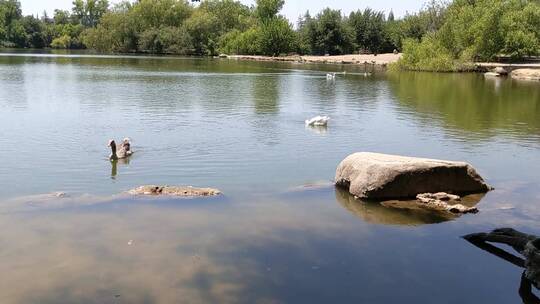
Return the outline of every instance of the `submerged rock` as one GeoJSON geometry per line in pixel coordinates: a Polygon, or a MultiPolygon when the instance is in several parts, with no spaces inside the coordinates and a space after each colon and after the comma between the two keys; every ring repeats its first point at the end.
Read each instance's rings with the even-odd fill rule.
{"type": "Polygon", "coordinates": [[[488,77],[499,77],[502,75],[496,72],[487,72],[483,74],[485,75],[483,76],[488,77]]]}
{"type": "Polygon", "coordinates": [[[417,195],[417,199],[425,208],[439,211],[446,211],[459,214],[460,213],[477,213],[478,209],[475,207],[468,207],[461,204],[461,197],[459,196],[441,192],[433,194],[434,193],[426,193],[417,195]]]}
{"type": "Polygon", "coordinates": [[[505,68],[501,67],[497,67],[492,71],[500,75],[506,76],[507,74],[508,76],[508,72],[505,68]]]}
{"type": "Polygon", "coordinates": [[[360,199],[381,200],[415,198],[418,194],[442,192],[460,194],[483,193],[492,189],[482,178],[471,165],[464,162],[458,162],[399,156],[374,153],[356,153],[349,156],[340,163],[336,171],[335,184],[339,187],[345,188],[353,195],[360,199]]]}
{"type": "Polygon", "coordinates": [[[317,182],[313,182],[305,184],[299,186],[295,186],[288,189],[287,192],[300,192],[325,189],[330,189],[334,186],[332,181],[315,181],[317,182]]]}
{"type": "Polygon", "coordinates": [[[514,70],[511,74],[511,77],[514,79],[521,80],[525,80],[540,81],[540,69],[516,69],[518,70],[514,70]]]}
{"type": "MultiPolygon", "coordinates": [[[[461,215],[456,213],[434,211],[421,206],[422,204],[415,200],[407,201],[389,201],[381,202],[365,201],[355,198],[346,191],[336,187],[336,201],[348,211],[367,223],[386,225],[411,226],[417,226],[440,223],[457,219],[461,215]]],[[[467,200],[464,204],[470,204],[467,200]]]]}
{"type": "Polygon", "coordinates": [[[146,185],[127,191],[128,194],[135,195],[173,196],[180,197],[195,197],[214,196],[221,195],[221,191],[216,189],[208,188],[197,188],[189,186],[166,186],[146,185]]]}

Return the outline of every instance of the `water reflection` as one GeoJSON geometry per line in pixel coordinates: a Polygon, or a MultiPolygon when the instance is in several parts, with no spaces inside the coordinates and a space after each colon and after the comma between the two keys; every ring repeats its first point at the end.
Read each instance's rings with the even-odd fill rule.
{"type": "Polygon", "coordinates": [[[350,212],[364,221],[372,224],[393,225],[415,226],[439,223],[452,220],[456,218],[456,216],[449,213],[436,212],[425,210],[418,210],[402,209],[384,206],[383,204],[376,202],[364,202],[356,199],[346,191],[340,189],[336,189],[336,199],[342,206],[350,212]]]}
{"type": "MultiPolygon", "coordinates": [[[[356,199],[346,191],[336,187],[336,199],[344,208],[364,221],[373,224],[410,226],[418,226],[428,224],[433,224],[440,223],[456,219],[460,216],[449,212],[439,212],[416,207],[415,201],[408,202],[406,201],[387,201],[381,203],[377,202],[363,201],[356,199]]],[[[463,198],[461,204],[470,207],[477,205],[484,195],[470,195],[463,198]]]]}
{"type": "Polygon", "coordinates": [[[279,111],[280,79],[276,77],[272,76],[258,76],[253,79],[252,83],[253,89],[253,99],[255,111],[258,114],[271,114],[280,112],[279,111]]]}
{"type": "Polygon", "coordinates": [[[444,74],[422,73],[391,73],[389,79],[389,84],[399,103],[407,112],[430,124],[433,119],[440,121],[447,127],[461,132],[461,136],[474,139],[476,137],[485,138],[500,135],[521,138],[534,134],[536,143],[540,134],[540,91],[538,85],[516,82],[509,79],[500,79],[492,80],[476,74],[444,74]]]}
{"type": "Polygon", "coordinates": [[[111,165],[111,177],[114,181],[115,180],[118,174],[118,165],[129,165],[131,160],[129,159],[131,158],[123,158],[125,159],[112,160],[110,161],[111,165]]]}
{"type": "Polygon", "coordinates": [[[306,128],[307,130],[311,131],[316,134],[323,135],[327,133],[328,131],[328,126],[325,125],[323,126],[307,125],[306,128]]]}

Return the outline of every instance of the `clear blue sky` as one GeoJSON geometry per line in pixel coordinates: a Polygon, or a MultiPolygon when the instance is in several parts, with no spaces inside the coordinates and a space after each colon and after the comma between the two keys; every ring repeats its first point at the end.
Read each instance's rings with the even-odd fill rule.
{"type": "MultiPolygon", "coordinates": [[[[288,17],[292,22],[296,22],[297,18],[307,10],[314,14],[326,7],[330,7],[336,9],[341,9],[343,13],[347,14],[351,11],[367,7],[388,12],[392,9],[396,16],[403,16],[407,11],[412,12],[418,11],[427,0],[363,0],[359,1],[349,0],[286,0],[286,4],[282,13],[288,17]]],[[[20,0],[24,15],[35,14],[41,15],[45,9],[51,16],[55,8],[66,9],[70,10],[72,1],[73,0],[20,0]]],[[[248,4],[253,4],[255,0],[241,0],[241,2],[248,4]]],[[[111,3],[119,2],[119,0],[110,0],[111,3]]]]}

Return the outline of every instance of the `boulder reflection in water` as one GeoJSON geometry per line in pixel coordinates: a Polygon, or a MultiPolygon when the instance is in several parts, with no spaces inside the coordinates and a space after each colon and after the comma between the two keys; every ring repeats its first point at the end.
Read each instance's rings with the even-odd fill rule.
{"type": "MultiPolygon", "coordinates": [[[[418,202],[414,200],[408,201],[396,201],[398,200],[380,202],[364,201],[357,199],[345,190],[336,188],[336,199],[347,210],[368,223],[388,225],[413,226],[417,226],[429,224],[436,224],[457,219],[459,215],[448,212],[441,212],[425,209],[418,207],[418,202]]],[[[483,195],[471,195],[462,198],[462,203],[467,206],[475,206],[483,197],[483,195]]]]}

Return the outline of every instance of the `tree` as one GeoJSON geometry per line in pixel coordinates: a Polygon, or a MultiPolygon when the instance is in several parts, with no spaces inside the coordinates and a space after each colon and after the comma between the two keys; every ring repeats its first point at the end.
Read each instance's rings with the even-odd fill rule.
{"type": "Polygon", "coordinates": [[[82,41],[84,45],[91,49],[103,52],[128,52],[137,51],[138,37],[140,34],[137,30],[137,21],[133,19],[132,15],[128,13],[109,12],[104,15],[96,28],[92,28],[85,30],[82,34],[82,41]]]}
{"type": "Polygon", "coordinates": [[[264,22],[273,18],[281,11],[284,5],[285,1],[283,0],[256,0],[256,6],[255,13],[258,19],[264,22]]]}
{"type": "Polygon", "coordinates": [[[255,20],[249,7],[238,1],[230,0],[207,0],[202,2],[198,9],[198,10],[207,12],[215,18],[217,23],[218,35],[220,36],[228,32],[235,30],[246,31],[249,27],[254,26],[255,20]]]}
{"type": "Polygon", "coordinates": [[[38,48],[42,48],[46,46],[45,39],[43,34],[44,30],[44,26],[42,22],[38,19],[32,16],[26,16],[21,19],[21,23],[24,29],[26,40],[24,47],[38,48]]]}
{"type": "Polygon", "coordinates": [[[277,56],[281,54],[285,54],[297,49],[296,44],[296,35],[287,19],[283,17],[279,17],[270,19],[260,27],[261,52],[266,55],[277,56]]]}
{"type": "Polygon", "coordinates": [[[67,24],[71,22],[71,17],[69,11],[56,9],[55,11],[54,9],[54,15],[53,20],[55,24],[67,24]]]}
{"type": "Polygon", "coordinates": [[[74,0],[72,9],[74,17],[83,25],[89,27],[95,27],[98,23],[101,18],[108,10],[109,6],[109,2],[106,0],[74,0]]]}
{"type": "Polygon", "coordinates": [[[129,13],[138,22],[138,30],[144,30],[153,27],[157,28],[162,27],[180,27],[186,19],[192,14],[192,8],[188,2],[184,0],[140,0],[130,9],[129,13]]]}
{"type": "Polygon", "coordinates": [[[310,32],[309,28],[313,21],[309,11],[307,11],[304,15],[299,18],[297,22],[298,52],[302,54],[311,54],[312,52],[310,40],[310,35],[309,37],[310,32]]]}
{"type": "Polygon", "coordinates": [[[51,47],[57,49],[69,49],[71,46],[71,37],[68,35],[61,35],[63,36],[53,39],[51,43],[51,47]]]}
{"type": "Polygon", "coordinates": [[[515,60],[520,60],[527,56],[538,56],[540,52],[540,2],[535,0],[507,0],[503,1],[481,0],[455,0],[445,9],[440,9],[432,4],[432,9],[423,14],[419,14],[426,22],[428,31],[420,41],[408,41],[405,50],[405,54],[400,64],[404,68],[410,69],[443,70],[462,70],[470,68],[468,63],[475,61],[489,61],[501,56],[508,56],[515,60]],[[437,16],[438,21],[434,22],[433,16],[437,16]],[[438,29],[434,30],[439,25],[439,21],[443,22],[438,29]]]}
{"type": "Polygon", "coordinates": [[[190,18],[186,20],[185,25],[191,37],[194,48],[196,54],[203,55],[215,55],[216,53],[217,45],[219,37],[219,20],[212,14],[204,10],[197,10],[190,18]]]}
{"type": "Polygon", "coordinates": [[[3,20],[4,24],[4,26],[8,26],[12,24],[13,22],[22,18],[22,12],[20,2],[17,0],[0,0],[0,17],[1,15],[0,20],[3,20]]]}
{"type": "Polygon", "coordinates": [[[326,54],[335,55],[343,54],[352,52],[354,48],[354,34],[352,29],[344,21],[340,11],[326,8],[307,24],[307,31],[306,29],[311,50],[315,54],[322,55],[326,54]]]}
{"type": "Polygon", "coordinates": [[[391,51],[388,46],[385,22],[386,24],[385,17],[383,12],[376,12],[368,8],[366,8],[363,12],[359,11],[351,13],[348,20],[349,24],[353,28],[355,36],[355,41],[358,47],[373,53],[378,53],[384,50],[391,51]]]}
{"type": "Polygon", "coordinates": [[[395,21],[395,17],[392,9],[389,14],[387,19],[389,23],[390,22],[394,22],[395,21]]]}

